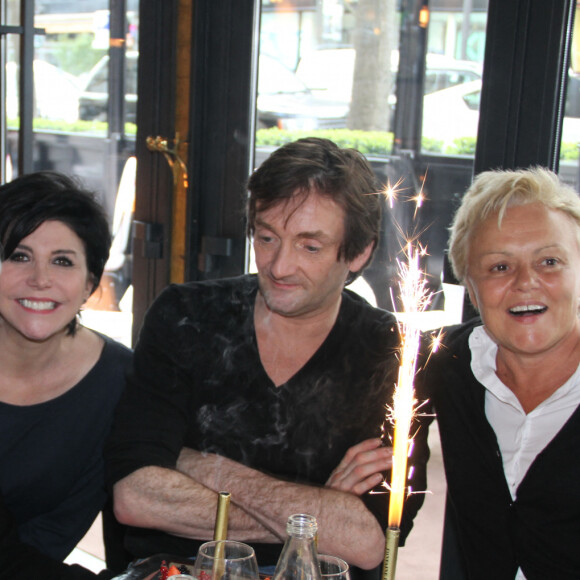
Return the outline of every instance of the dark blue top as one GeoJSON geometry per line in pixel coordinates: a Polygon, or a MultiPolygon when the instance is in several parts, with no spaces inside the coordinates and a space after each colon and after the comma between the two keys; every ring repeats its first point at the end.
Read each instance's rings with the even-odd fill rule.
{"type": "Polygon", "coordinates": [[[101,356],[95,365],[78,384],[57,398],[43,403],[27,406],[17,406],[0,402],[0,491],[4,505],[15,520],[20,540],[54,559],[63,560],[73,549],[89,528],[106,500],[106,489],[104,485],[102,447],[111,425],[113,412],[124,386],[124,373],[131,356],[131,350],[104,336],[105,343],[101,356]]]}

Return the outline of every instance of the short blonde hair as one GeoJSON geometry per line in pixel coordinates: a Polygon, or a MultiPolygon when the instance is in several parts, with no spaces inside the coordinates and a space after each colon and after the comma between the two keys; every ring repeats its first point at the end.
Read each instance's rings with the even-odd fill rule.
{"type": "Polygon", "coordinates": [[[498,213],[498,225],[500,225],[507,208],[534,203],[541,203],[550,209],[561,211],[572,218],[578,227],[578,239],[580,244],[580,197],[575,190],[562,182],[555,173],[544,168],[535,167],[530,169],[514,170],[493,170],[480,173],[465,194],[452,222],[448,247],[449,258],[456,278],[462,283],[467,275],[470,236],[475,228],[492,214],[498,213]]]}

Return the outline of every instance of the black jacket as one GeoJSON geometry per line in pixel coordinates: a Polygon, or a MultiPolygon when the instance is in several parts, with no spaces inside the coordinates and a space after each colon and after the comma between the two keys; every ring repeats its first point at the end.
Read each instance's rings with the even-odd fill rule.
{"type": "Polygon", "coordinates": [[[423,377],[437,414],[448,486],[448,511],[454,525],[467,578],[476,579],[512,580],[520,566],[528,580],[567,579],[580,578],[580,413],[580,406],[555,437],[537,457],[518,488],[516,502],[512,500],[504,474],[501,454],[494,431],[486,418],[484,405],[485,389],[473,376],[470,365],[471,359],[468,338],[473,328],[482,322],[476,320],[446,330],[444,345],[427,364],[423,377]]]}

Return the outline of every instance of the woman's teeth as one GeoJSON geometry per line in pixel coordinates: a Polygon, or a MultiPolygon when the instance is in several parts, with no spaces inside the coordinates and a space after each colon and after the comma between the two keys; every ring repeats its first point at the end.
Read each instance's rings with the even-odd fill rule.
{"type": "Polygon", "coordinates": [[[56,306],[56,302],[50,301],[36,301],[25,299],[21,299],[23,300],[19,300],[19,303],[26,308],[34,310],[44,311],[54,309],[56,306]]]}
{"type": "Polygon", "coordinates": [[[520,306],[517,306],[509,309],[510,313],[517,315],[534,314],[540,314],[546,311],[548,307],[541,305],[524,305],[520,306]]]}

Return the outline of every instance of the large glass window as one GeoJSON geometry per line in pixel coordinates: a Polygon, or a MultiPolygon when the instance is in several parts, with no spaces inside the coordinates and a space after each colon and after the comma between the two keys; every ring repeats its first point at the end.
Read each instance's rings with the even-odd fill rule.
{"type": "Polygon", "coordinates": [[[343,146],[355,147],[367,156],[384,186],[399,184],[398,201],[393,208],[386,200],[383,237],[374,262],[358,283],[361,292],[375,304],[396,311],[396,261],[402,241],[396,232],[399,227],[406,233],[424,231],[422,242],[429,249],[424,266],[435,294],[429,325],[456,321],[462,310],[450,308],[458,299],[444,301],[441,282],[448,226],[456,199],[470,184],[476,141],[487,13],[487,0],[453,1],[432,0],[428,4],[417,0],[291,0],[262,0],[257,104],[256,165],[282,143],[307,135],[328,137],[343,146]],[[420,193],[426,200],[417,214],[412,202],[402,200],[416,198],[420,193]]]}
{"type": "Polygon", "coordinates": [[[571,46],[570,51],[570,64],[567,81],[566,96],[564,107],[564,115],[560,153],[560,176],[568,183],[578,190],[580,186],[580,170],[579,159],[580,137],[580,6],[577,5],[571,46]]]}

